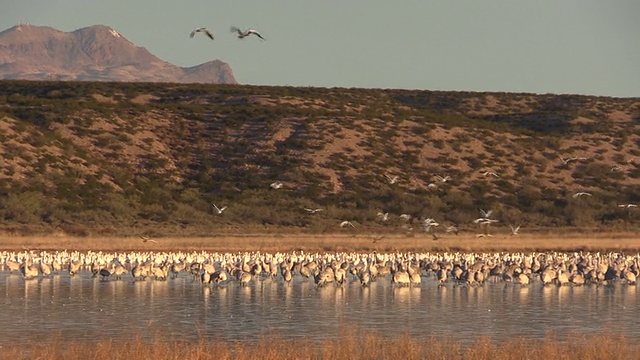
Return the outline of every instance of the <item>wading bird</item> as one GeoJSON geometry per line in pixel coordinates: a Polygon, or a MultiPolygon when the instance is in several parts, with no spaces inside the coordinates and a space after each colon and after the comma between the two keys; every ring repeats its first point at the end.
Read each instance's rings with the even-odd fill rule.
{"type": "Polygon", "coordinates": [[[242,39],[250,35],[254,35],[258,37],[263,40],[267,40],[263,38],[259,32],[254,29],[248,29],[244,31],[234,26],[231,26],[230,30],[231,32],[235,32],[238,34],[238,38],[242,39]]]}
{"type": "Polygon", "coordinates": [[[194,37],[196,33],[201,32],[203,33],[211,39],[213,40],[214,38],[213,34],[206,28],[204,27],[194,29],[190,34],[191,39],[192,38],[194,37]]]}

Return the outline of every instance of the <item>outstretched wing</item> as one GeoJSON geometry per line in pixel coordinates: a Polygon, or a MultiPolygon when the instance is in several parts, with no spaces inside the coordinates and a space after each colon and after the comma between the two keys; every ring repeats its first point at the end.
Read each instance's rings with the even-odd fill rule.
{"type": "Polygon", "coordinates": [[[204,30],[206,35],[211,39],[213,40],[214,38],[213,34],[208,30],[204,29],[206,30],[204,30]]]}

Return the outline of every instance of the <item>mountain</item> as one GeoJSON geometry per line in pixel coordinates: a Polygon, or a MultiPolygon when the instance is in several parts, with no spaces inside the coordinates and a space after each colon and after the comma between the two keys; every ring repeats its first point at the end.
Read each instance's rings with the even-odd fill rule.
{"type": "Polygon", "coordinates": [[[179,67],[158,58],[142,47],[138,47],[112,28],[102,25],[96,25],[83,28],[70,32],[63,32],[50,27],[21,24],[0,32],[0,79],[87,81],[163,82],[235,84],[236,80],[229,65],[219,60],[212,61],[192,67],[179,67]]]}
{"type": "Polygon", "coordinates": [[[194,84],[1,80],[0,91],[0,231],[20,233],[26,228],[58,229],[71,234],[129,234],[147,230],[150,235],[285,232],[345,232],[364,235],[420,233],[421,223],[405,221],[399,214],[436,219],[439,232],[456,223],[461,233],[476,235],[480,209],[492,212],[494,233],[510,234],[509,225],[522,225],[521,233],[569,228],[584,231],[639,231],[640,208],[625,205],[640,205],[640,98],[616,98],[574,95],[456,92],[386,89],[356,89],[194,84]],[[341,228],[337,225],[347,219],[357,227],[341,228]],[[229,207],[218,215],[211,204],[229,207]],[[279,181],[284,185],[276,190],[269,185],[279,181]],[[311,215],[305,208],[323,210],[311,215]],[[388,221],[376,216],[388,212],[388,221]],[[391,184],[386,175],[399,178],[391,184]]]}

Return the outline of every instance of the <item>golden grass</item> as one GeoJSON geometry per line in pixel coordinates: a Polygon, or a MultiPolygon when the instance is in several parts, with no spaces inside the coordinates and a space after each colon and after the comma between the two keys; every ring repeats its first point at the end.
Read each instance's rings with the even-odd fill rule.
{"type": "Polygon", "coordinates": [[[621,335],[609,334],[586,336],[571,334],[561,338],[549,333],[544,339],[534,340],[516,337],[500,342],[495,342],[483,337],[465,345],[450,338],[436,337],[419,337],[403,334],[390,336],[349,330],[343,331],[338,341],[331,339],[316,342],[306,339],[294,339],[277,336],[268,338],[263,337],[254,342],[233,342],[216,339],[201,339],[191,342],[158,338],[153,341],[145,341],[136,336],[129,340],[101,340],[97,342],[69,342],[59,338],[44,342],[31,341],[2,347],[0,358],[13,359],[64,359],[68,360],[83,359],[126,359],[130,360],[149,359],[157,360],[172,359],[254,359],[259,360],[314,359],[445,359],[475,360],[486,359],[500,360],[525,359],[640,359],[638,347],[621,335]]]}
{"type": "Polygon", "coordinates": [[[5,236],[0,238],[0,249],[13,251],[28,250],[125,251],[192,251],[196,250],[224,252],[254,251],[269,252],[284,252],[297,251],[314,252],[369,251],[389,252],[402,251],[462,252],[525,251],[605,251],[636,252],[640,251],[640,234],[633,232],[624,233],[596,233],[588,234],[568,233],[559,235],[547,234],[530,234],[514,236],[501,235],[485,238],[477,238],[473,235],[446,236],[438,240],[432,240],[430,236],[421,234],[414,237],[388,235],[376,241],[372,235],[350,235],[338,234],[330,235],[284,234],[280,235],[268,234],[226,235],[207,237],[163,237],[144,242],[138,237],[101,237],[35,236],[17,237],[5,236]]]}

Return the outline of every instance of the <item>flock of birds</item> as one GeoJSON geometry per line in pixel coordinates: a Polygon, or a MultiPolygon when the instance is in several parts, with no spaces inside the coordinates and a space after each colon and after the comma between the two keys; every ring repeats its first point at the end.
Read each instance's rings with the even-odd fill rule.
{"type": "MultiPolygon", "coordinates": [[[[400,214],[398,217],[406,223],[401,227],[408,233],[412,233],[413,229],[410,223],[417,220],[421,226],[423,232],[431,235],[435,241],[441,237],[437,231],[441,226],[435,219],[426,217],[417,218],[410,214],[400,214]]],[[[491,237],[491,225],[500,221],[491,217],[492,211],[480,209],[480,217],[472,221],[480,230],[475,237],[491,237]]],[[[452,180],[452,177],[448,175],[442,176],[438,174],[434,174],[435,181],[426,186],[430,189],[437,189],[442,185],[452,180]]],[[[377,220],[381,223],[387,223],[393,216],[388,212],[381,211],[377,213],[377,220]]],[[[384,177],[389,185],[393,185],[401,182],[401,177],[397,175],[384,174],[384,177]]],[[[588,158],[573,156],[566,159],[559,155],[562,164],[566,165],[572,162],[577,161],[588,160],[588,158]]],[[[348,228],[355,229],[357,224],[349,220],[341,220],[338,224],[340,228],[348,228]]],[[[499,174],[491,170],[484,169],[480,171],[480,175],[487,177],[500,178],[499,174]]],[[[446,233],[459,234],[459,228],[457,224],[451,224],[444,227],[446,233]]],[[[521,225],[509,224],[510,232],[512,236],[520,234],[521,225]]],[[[594,195],[585,191],[579,191],[572,194],[572,198],[591,197],[594,195]]],[[[275,181],[270,184],[271,189],[285,189],[285,184],[281,181],[275,181]]],[[[629,204],[617,204],[619,208],[630,210],[638,207],[637,204],[627,203],[629,204]]],[[[324,210],[320,208],[303,208],[310,216],[324,210]]],[[[221,214],[226,207],[222,209],[214,204],[212,204],[217,214],[221,214]]],[[[614,166],[611,170],[614,173],[619,166],[614,166]]],[[[374,242],[380,241],[380,237],[374,237],[374,242]]]]}
{"type": "MultiPolygon", "coordinates": [[[[238,38],[242,39],[251,35],[254,35],[262,40],[266,40],[258,31],[254,29],[250,29],[242,30],[239,28],[231,25],[230,31],[237,34],[238,38]]],[[[201,33],[205,35],[212,40],[215,39],[213,34],[208,28],[204,27],[198,27],[191,31],[190,36],[192,39],[197,33],[201,33]]]]}
{"type": "Polygon", "coordinates": [[[242,253],[196,252],[72,252],[22,251],[18,252],[2,251],[0,255],[1,266],[11,273],[19,273],[27,280],[58,276],[64,273],[73,276],[84,273],[104,281],[115,281],[127,278],[137,282],[145,280],[166,281],[181,276],[192,277],[193,281],[208,285],[213,284],[221,286],[234,282],[247,286],[257,281],[271,279],[291,284],[294,277],[300,277],[299,281],[313,281],[317,287],[332,285],[358,284],[367,287],[374,281],[390,281],[393,286],[419,286],[425,278],[431,278],[441,286],[449,284],[475,286],[490,282],[501,282],[525,285],[537,282],[546,285],[626,284],[635,285],[639,272],[640,253],[633,255],[612,252],[608,253],[560,253],[556,252],[546,253],[416,253],[412,252],[383,254],[378,252],[307,253],[302,252],[274,253],[246,252],[242,253]]]}

